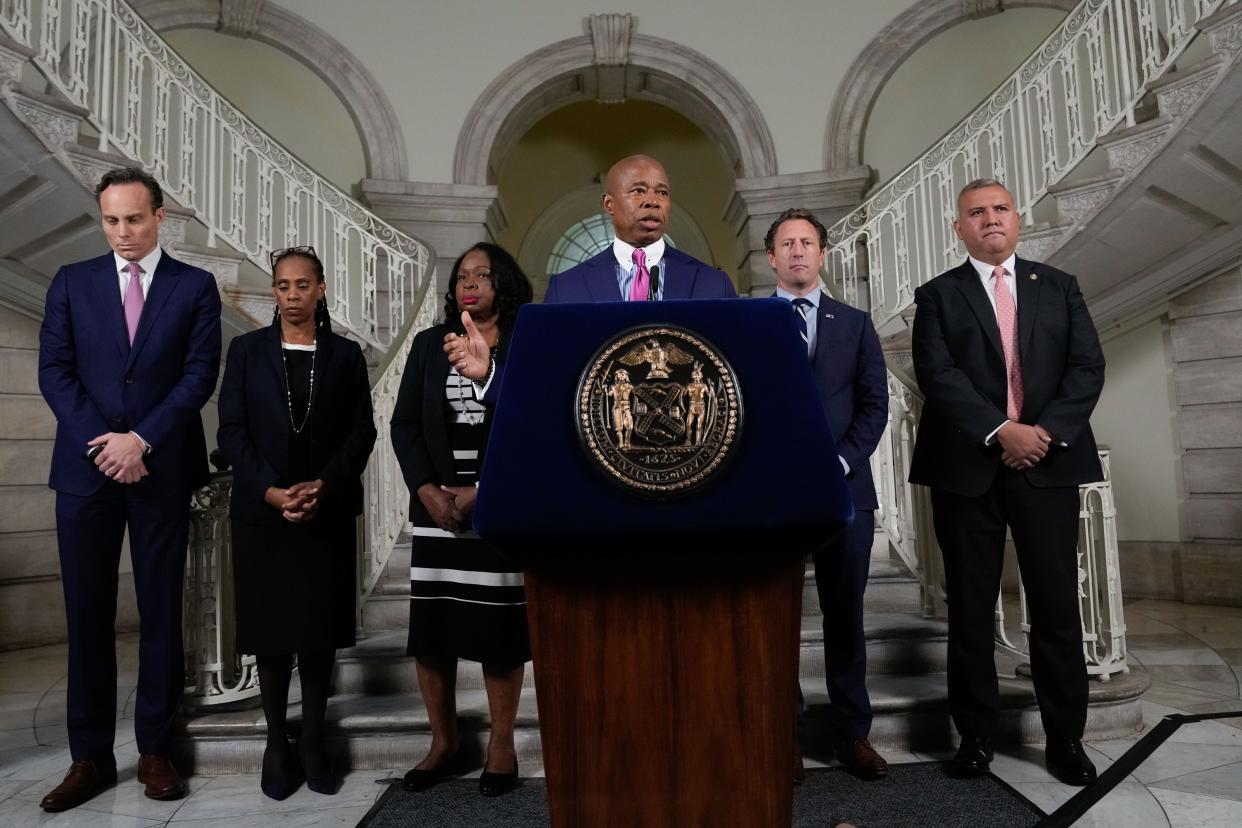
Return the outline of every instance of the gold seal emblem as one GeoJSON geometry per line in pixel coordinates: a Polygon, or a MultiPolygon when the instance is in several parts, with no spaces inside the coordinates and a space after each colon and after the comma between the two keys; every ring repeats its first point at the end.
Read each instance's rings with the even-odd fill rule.
{"type": "Polygon", "coordinates": [[[671,326],[644,326],[620,334],[600,349],[580,377],[576,400],[578,432],[586,452],[606,475],[626,488],[642,494],[659,497],[683,494],[705,484],[731,455],[739,439],[742,422],[742,397],[735,371],[716,347],[689,331],[671,326]]]}

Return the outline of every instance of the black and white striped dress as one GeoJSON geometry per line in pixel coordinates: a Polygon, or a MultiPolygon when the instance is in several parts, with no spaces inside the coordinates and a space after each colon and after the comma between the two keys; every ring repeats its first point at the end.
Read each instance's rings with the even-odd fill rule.
{"type": "MultiPolygon", "coordinates": [[[[503,668],[513,668],[531,659],[521,570],[472,531],[451,533],[434,527],[414,527],[411,560],[411,609],[408,652],[412,656],[461,658],[503,668]]],[[[446,404],[445,413],[456,478],[445,485],[470,486],[478,481],[480,456],[486,440],[485,408],[475,400],[471,382],[450,368],[444,391],[446,404]]]]}

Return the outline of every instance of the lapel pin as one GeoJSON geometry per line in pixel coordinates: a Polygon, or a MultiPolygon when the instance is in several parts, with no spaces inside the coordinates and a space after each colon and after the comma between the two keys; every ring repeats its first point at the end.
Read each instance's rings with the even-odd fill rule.
{"type": "Polygon", "coordinates": [[[1028,277],[1032,280],[1036,280],[1038,279],[1038,275],[1033,273],[1028,277]]]}
{"type": "Polygon", "coordinates": [[[835,319],[835,318],[834,314],[828,313],[826,313],[825,316],[828,319],[835,319]]]}

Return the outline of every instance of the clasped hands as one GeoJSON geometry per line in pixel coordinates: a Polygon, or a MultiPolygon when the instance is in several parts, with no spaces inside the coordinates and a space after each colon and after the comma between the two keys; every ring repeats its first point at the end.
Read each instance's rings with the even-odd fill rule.
{"type": "Polygon", "coordinates": [[[129,432],[121,433],[110,432],[97,436],[86,444],[91,447],[103,444],[104,448],[92,460],[102,473],[119,483],[126,484],[137,482],[149,474],[144,462],[144,446],[134,434],[129,432]]]}
{"type": "Polygon", "coordinates": [[[1002,446],[1002,460],[1006,466],[1016,470],[1032,469],[1046,454],[1053,439],[1049,432],[1040,425],[1032,426],[1010,421],[996,432],[996,439],[1002,446]]]}
{"type": "Polygon", "coordinates": [[[459,531],[470,526],[470,518],[477,494],[477,488],[473,486],[446,486],[427,483],[419,487],[417,494],[435,524],[441,529],[451,532],[459,531]]]}
{"type": "Polygon", "coordinates": [[[320,478],[315,480],[297,483],[287,488],[269,487],[265,494],[265,501],[273,507],[280,510],[283,518],[294,523],[308,522],[316,516],[324,483],[320,478]]]}

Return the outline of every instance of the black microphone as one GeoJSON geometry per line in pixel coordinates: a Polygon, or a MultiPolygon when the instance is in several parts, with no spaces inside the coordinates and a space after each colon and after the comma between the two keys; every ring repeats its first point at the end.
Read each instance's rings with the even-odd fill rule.
{"type": "Polygon", "coordinates": [[[660,267],[658,265],[650,267],[650,272],[648,301],[656,301],[658,298],[660,283],[659,279],[660,275],[660,267]]]}

